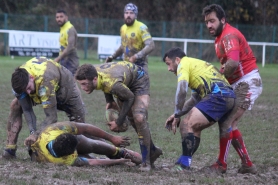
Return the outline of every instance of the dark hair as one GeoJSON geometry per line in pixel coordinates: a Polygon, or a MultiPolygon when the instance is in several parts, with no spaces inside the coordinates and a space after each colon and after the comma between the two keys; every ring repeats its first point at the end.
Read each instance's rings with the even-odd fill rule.
{"type": "Polygon", "coordinates": [[[60,9],[55,12],[57,13],[62,13],[66,15],[67,15],[67,12],[64,10],[60,9]]]}
{"type": "Polygon", "coordinates": [[[18,68],[20,67],[16,68],[12,75],[11,80],[12,87],[15,93],[20,94],[24,92],[25,92],[27,86],[29,82],[29,74],[26,69],[22,68],[18,68]]]}
{"type": "Polygon", "coordinates": [[[97,72],[94,66],[90,64],[83,64],[82,66],[78,67],[78,68],[75,75],[75,79],[78,80],[84,80],[89,79],[87,80],[92,80],[96,77],[98,76],[97,72]]]}
{"type": "Polygon", "coordinates": [[[203,9],[202,15],[205,16],[211,13],[211,12],[215,12],[218,19],[221,20],[223,18],[225,18],[225,22],[226,20],[226,16],[225,12],[221,6],[216,4],[210,4],[212,5],[208,5],[204,8],[203,9]]]}
{"type": "Polygon", "coordinates": [[[66,156],[74,153],[75,150],[78,143],[76,136],[72,134],[66,133],[58,136],[55,140],[53,144],[53,149],[58,157],[66,156]]]}
{"type": "Polygon", "coordinates": [[[175,47],[170,49],[164,54],[163,61],[165,62],[166,57],[167,57],[172,60],[174,60],[176,57],[181,58],[182,58],[187,55],[185,53],[181,48],[177,47],[175,47]]]}

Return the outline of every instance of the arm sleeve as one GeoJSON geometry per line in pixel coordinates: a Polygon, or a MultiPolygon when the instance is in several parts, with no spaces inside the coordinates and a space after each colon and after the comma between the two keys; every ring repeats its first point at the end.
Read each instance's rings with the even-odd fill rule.
{"type": "Polygon", "coordinates": [[[112,88],[112,93],[116,95],[119,99],[119,100],[123,102],[123,104],[121,110],[120,110],[118,119],[116,120],[116,124],[120,126],[121,125],[122,125],[125,120],[125,118],[128,112],[131,108],[134,102],[134,95],[126,85],[120,82],[118,82],[114,84],[112,88]]]}
{"type": "Polygon", "coordinates": [[[18,100],[22,108],[24,116],[28,125],[30,131],[36,131],[36,117],[33,110],[33,107],[31,98],[28,95],[23,98],[21,99],[18,98],[18,100]]]}
{"type": "Polygon", "coordinates": [[[152,38],[150,38],[144,41],[145,47],[140,51],[136,54],[136,58],[139,59],[146,57],[146,56],[154,50],[155,46],[154,41],[153,42],[152,38]]]}

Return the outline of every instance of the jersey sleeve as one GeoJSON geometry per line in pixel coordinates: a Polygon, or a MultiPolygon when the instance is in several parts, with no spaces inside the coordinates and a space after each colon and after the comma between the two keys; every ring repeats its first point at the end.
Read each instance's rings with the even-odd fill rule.
{"type": "Polygon", "coordinates": [[[222,38],[221,43],[223,47],[226,54],[227,55],[232,51],[238,50],[238,51],[240,50],[239,39],[235,34],[230,34],[226,35],[226,36],[222,38]]]}
{"type": "Polygon", "coordinates": [[[143,25],[140,26],[141,36],[142,34],[142,40],[144,41],[151,38],[151,36],[148,30],[148,27],[147,26],[143,24],[143,25]]]}
{"type": "Polygon", "coordinates": [[[54,79],[55,80],[49,80],[51,81],[45,80],[43,81],[38,88],[38,96],[40,97],[42,104],[43,108],[49,108],[53,107],[57,105],[56,94],[56,90],[58,86],[58,82],[54,79]]]}

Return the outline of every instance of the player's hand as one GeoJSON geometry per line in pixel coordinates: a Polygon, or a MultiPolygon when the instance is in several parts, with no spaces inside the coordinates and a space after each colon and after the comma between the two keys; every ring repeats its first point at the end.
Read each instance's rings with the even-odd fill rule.
{"type": "Polygon", "coordinates": [[[135,55],[133,55],[133,56],[129,58],[129,62],[134,63],[135,63],[136,59],[137,59],[135,55]]]}
{"type": "Polygon", "coordinates": [[[125,147],[130,145],[130,138],[125,136],[113,136],[112,140],[110,141],[116,146],[121,147],[125,147]]]}
{"type": "Polygon", "coordinates": [[[105,61],[105,63],[112,62],[113,60],[113,56],[112,55],[108,57],[107,57],[105,61]]]}
{"type": "Polygon", "coordinates": [[[30,146],[36,142],[38,137],[36,134],[33,134],[31,135],[25,139],[24,144],[26,146],[30,146]]]}
{"type": "Polygon", "coordinates": [[[175,135],[176,132],[177,127],[179,127],[180,123],[180,118],[175,118],[174,115],[175,114],[171,115],[166,121],[165,124],[165,128],[169,130],[167,131],[171,131],[172,130],[175,135]]]}
{"type": "Polygon", "coordinates": [[[52,61],[59,63],[59,58],[56,58],[52,61]]]}
{"type": "Polygon", "coordinates": [[[222,64],[220,68],[220,73],[224,74],[225,66],[225,64],[222,64]]]}

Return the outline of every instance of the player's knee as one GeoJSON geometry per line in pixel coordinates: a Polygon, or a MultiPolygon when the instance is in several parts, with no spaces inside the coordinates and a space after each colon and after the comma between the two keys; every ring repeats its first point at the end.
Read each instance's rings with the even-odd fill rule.
{"type": "Polygon", "coordinates": [[[141,109],[135,109],[133,112],[133,118],[135,123],[143,123],[147,122],[147,110],[143,108],[139,108],[141,109]]]}

